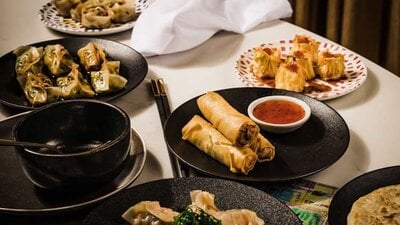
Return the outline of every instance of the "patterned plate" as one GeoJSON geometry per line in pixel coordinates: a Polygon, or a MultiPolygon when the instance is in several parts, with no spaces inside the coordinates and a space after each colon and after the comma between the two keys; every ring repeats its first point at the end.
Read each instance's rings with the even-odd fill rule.
{"type": "MultiPolygon", "coordinates": [[[[361,86],[367,78],[367,70],[365,66],[358,55],[345,48],[333,43],[320,42],[319,51],[329,50],[330,52],[343,54],[345,58],[345,77],[337,81],[324,81],[318,78],[311,81],[314,85],[322,85],[329,90],[321,92],[314,91],[310,93],[303,93],[319,100],[326,100],[336,98],[352,92],[361,86]]],[[[241,81],[251,87],[265,87],[274,88],[274,80],[264,80],[257,78],[252,72],[252,68],[253,54],[256,48],[254,47],[241,54],[239,58],[236,62],[235,71],[241,81]]],[[[281,49],[281,55],[284,59],[289,54],[293,44],[293,40],[282,40],[276,43],[261,44],[259,47],[273,47],[281,49]]]]}
{"type": "MultiPolygon", "coordinates": [[[[91,36],[111,34],[120,32],[125,31],[132,28],[136,21],[132,21],[122,24],[112,24],[110,28],[102,29],[88,28],[84,28],[80,23],[75,21],[70,18],[65,18],[59,15],[58,14],[56,9],[54,5],[50,2],[45,5],[44,4],[42,8],[39,12],[40,20],[49,28],[65,33],[84,36],[91,36]]],[[[136,0],[136,13],[140,13],[144,10],[149,6],[149,2],[146,0],[136,0]]]]}

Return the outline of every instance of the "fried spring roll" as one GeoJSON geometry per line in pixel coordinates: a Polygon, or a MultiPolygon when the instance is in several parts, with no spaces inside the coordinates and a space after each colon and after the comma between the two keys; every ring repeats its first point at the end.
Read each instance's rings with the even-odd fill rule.
{"type": "Polygon", "coordinates": [[[260,133],[256,136],[258,137],[251,143],[250,144],[250,148],[256,153],[258,157],[258,161],[261,162],[270,161],[274,158],[275,154],[275,148],[273,144],[266,138],[260,133]]]}
{"type": "Polygon", "coordinates": [[[259,127],[249,118],[245,115],[239,112],[228,103],[223,97],[218,94],[214,92],[208,92],[202,96],[197,99],[197,104],[200,110],[206,119],[232,143],[238,146],[244,146],[248,144],[255,139],[259,132],[259,127]]]}
{"type": "Polygon", "coordinates": [[[182,129],[182,139],[190,142],[199,149],[220,162],[229,167],[231,172],[247,174],[253,169],[255,164],[257,161],[257,156],[255,152],[248,147],[236,147],[223,135],[208,122],[196,114],[182,129]]]}

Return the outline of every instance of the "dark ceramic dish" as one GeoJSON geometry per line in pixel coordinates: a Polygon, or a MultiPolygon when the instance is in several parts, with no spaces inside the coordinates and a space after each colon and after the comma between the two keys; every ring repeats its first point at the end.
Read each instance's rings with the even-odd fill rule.
{"type": "Polygon", "coordinates": [[[347,217],[351,210],[353,203],[361,197],[379,188],[391,185],[395,185],[400,184],[400,166],[392,166],[374,170],[363,174],[353,179],[346,184],[337,191],[334,196],[331,202],[329,209],[328,217],[328,221],[330,225],[342,225],[347,223],[347,217]]]}
{"type": "MultiPolygon", "coordinates": [[[[63,39],[58,39],[40,42],[26,45],[36,46],[38,47],[53,44],[62,44],[76,59],[78,50],[90,42],[96,43],[103,47],[110,58],[120,61],[121,65],[120,70],[120,74],[126,78],[128,82],[123,90],[113,93],[94,96],[95,99],[103,101],[109,101],[124,95],[131,91],[143,81],[148,71],[148,64],[144,57],[139,53],[128,46],[118,42],[109,40],[94,38],[61,38],[63,39]]],[[[16,79],[15,67],[16,57],[12,51],[0,57],[0,80],[0,103],[12,108],[25,111],[41,107],[39,106],[32,106],[27,100],[23,92],[16,79]]]]}
{"type": "Polygon", "coordinates": [[[215,160],[206,154],[199,150],[189,142],[182,140],[181,128],[196,114],[202,115],[197,105],[196,101],[197,97],[192,98],[175,109],[165,124],[164,129],[165,138],[169,148],[181,161],[200,172],[207,175],[233,180],[255,182],[281,182],[305,177],[316,173],[325,169],[337,161],[345,152],[348,146],[350,138],[349,130],[343,118],[332,108],[326,104],[310,97],[298,93],[276,89],[247,87],[245,88],[233,88],[216,91],[222,96],[235,108],[242,113],[246,115],[248,106],[253,100],[266,96],[281,95],[294,97],[304,101],[310,106],[312,114],[307,122],[300,128],[292,132],[284,134],[275,134],[262,130],[261,133],[270,140],[272,144],[276,147],[276,153],[275,157],[271,162],[257,163],[252,171],[248,175],[235,174],[229,171],[229,168],[215,160]]]}
{"type": "Polygon", "coordinates": [[[50,104],[29,113],[15,125],[13,132],[14,140],[27,141],[57,145],[62,147],[56,152],[51,150],[16,147],[24,172],[33,183],[42,188],[67,191],[80,191],[113,179],[121,170],[129,152],[130,134],[130,120],[127,114],[121,109],[111,104],[95,100],[85,100],[69,100],[50,104]]]}
{"type": "Polygon", "coordinates": [[[215,195],[215,204],[220,210],[239,209],[248,209],[253,211],[269,225],[298,225],[302,224],[288,206],[266,193],[262,191],[243,184],[227,180],[199,177],[189,177],[185,178],[163,179],[138,185],[123,191],[101,204],[90,213],[83,222],[82,225],[106,225],[129,224],[123,220],[121,216],[128,208],[141,201],[149,200],[150,201],[159,201],[161,206],[171,208],[177,211],[180,211],[190,204],[190,191],[197,190],[207,191],[215,195]]]}

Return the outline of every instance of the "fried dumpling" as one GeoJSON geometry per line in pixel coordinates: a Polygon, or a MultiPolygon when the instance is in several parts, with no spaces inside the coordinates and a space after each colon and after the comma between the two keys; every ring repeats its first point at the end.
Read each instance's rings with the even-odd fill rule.
{"type": "Polygon", "coordinates": [[[101,1],[97,0],[88,0],[90,1],[84,3],[81,10],[81,21],[80,21],[83,27],[88,28],[107,28],[111,26],[112,18],[111,12],[110,12],[104,4],[98,3],[101,1]]]}
{"type": "Polygon", "coordinates": [[[73,20],[77,22],[80,22],[82,17],[81,15],[82,13],[82,9],[86,1],[82,0],[76,5],[76,7],[71,9],[70,11],[70,15],[73,20]]]}
{"type": "Polygon", "coordinates": [[[179,215],[179,213],[172,210],[172,209],[161,207],[158,201],[143,201],[138,203],[131,207],[123,213],[122,218],[128,222],[133,225],[169,225],[173,223],[175,217],[179,215]]]}
{"type": "Polygon", "coordinates": [[[343,75],[344,77],[345,65],[344,58],[343,54],[335,54],[329,52],[329,51],[325,51],[321,53],[320,53],[318,57],[317,70],[318,75],[324,80],[335,80],[340,79],[343,75]]]}
{"type": "Polygon", "coordinates": [[[70,68],[74,63],[71,54],[63,46],[59,44],[54,44],[56,45],[48,45],[45,47],[44,54],[43,59],[44,57],[44,62],[51,74],[57,76],[63,75],[69,73],[71,69],[70,68]]]}
{"type": "Polygon", "coordinates": [[[274,78],[281,62],[281,53],[279,49],[273,48],[257,48],[254,52],[253,57],[253,61],[252,68],[254,75],[260,78],[264,78],[268,77],[270,78],[274,78]]]}
{"type": "Polygon", "coordinates": [[[62,98],[66,99],[70,99],[82,97],[93,97],[95,94],[87,80],[82,76],[78,69],[78,65],[75,64],[75,65],[71,67],[71,71],[67,76],[63,77],[59,77],[57,80],[57,84],[61,89],[61,94],[62,98]]]}
{"type": "MultiPolygon", "coordinates": [[[[40,105],[56,101],[59,99],[61,92],[60,88],[54,87],[52,81],[45,75],[41,73],[35,74],[28,72],[26,76],[25,83],[23,87],[24,92],[27,99],[32,105],[40,105]]],[[[24,81],[19,81],[21,85],[24,81]]]]}
{"type": "Polygon", "coordinates": [[[81,1],[79,0],[53,0],[51,1],[56,8],[57,12],[62,16],[65,17],[69,17],[71,16],[70,11],[81,1]]]}
{"type": "Polygon", "coordinates": [[[310,80],[314,78],[315,78],[315,74],[311,55],[307,52],[301,50],[297,50],[292,53],[293,55],[289,57],[288,56],[288,61],[296,61],[297,63],[303,70],[306,80],[310,80]]]}
{"type": "Polygon", "coordinates": [[[112,17],[112,21],[115,23],[125,23],[134,20],[136,17],[135,4],[134,0],[113,0],[106,3],[105,3],[112,17]]]}
{"type": "Polygon", "coordinates": [[[215,195],[210,193],[206,191],[198,190],[194,190],[190,192],[190,197],[192,204],[193,204],[199,207],[209,213],[211,212],[215,212],[219,211],[219,210],[215,204],[215,195]]]}
{"type": "Polygon", "coordinates": [[[291,50],[292,52],[296,51],[301,50],[305,52],[308,52],[310,55],[313,63],[317,63],[318,57],[318,49],[320,44],[314,39],[308,36],[304,35],[295,35],[293,42],[293,46],[291,50]]]}
{"type": "Polygon", "coordinates": [[[281,64],[276,75],[275,80],[275,87],[278,89],[282,89],[297,92],[302,92],[304,88],[305,82],[305,76],[303,73],[303,71],[299,65],[295,62],[289,62],[281,64]]]}
{"type": "Polygon", "coordinates": [[[214,195],[206,191],[198,190],[192,190],[190,194],[192,205],[195,205],[214,217],[219,220],[220,220],[222,225],[233,225],[231,224],[240,225],[264,225],[265,222],[260,218],[259,218],[255,212],[247,209],[233,209],[221,211],[215,206],[214,199],[214,195]]]}
{"type": "Polygon", "coordinates": [[[13,53],[16,55],[17,59],[16,58],[15,70],[17,74],[17,76],[26,74],[29,72],[36,74],[42,72],[43,64],[42,58],[43,56],[43,47],[26,46],[23,46],[16,48],[13,53]]]}
{"type": "Polygon", "coordinates": [[[216,212],[215,214],[211,214],[217,219],[221,220],[222,224],[223,225],[233,225],[231,224],[240,225],[263,225],[266,223],[260,218],[259,218],[255,212],[247,209],[231,209],[229,210],[216,212]]]}
{"type": "Polygon", "coordinates": [[[79,49],[77,53],[81,63],[87,71],[96,71],[100,70],[102,64],[106,59],[106,54],[103,48],[97,44],[90,41],[87,45],[79,49]]]}
{"type": "Polygon", "coordinates": [[[126,78],[118,74],[119,72],[119,66],[120,62],[118,61],[107,61],[103,63],[102,68],[100,71],[90,72],[91,77],[91,81],[92,87],[93,87],[95,92],[100,94],[103,93],[109,93],[118,91],[122,89],[126,86],[127,82],[126,78]]]}

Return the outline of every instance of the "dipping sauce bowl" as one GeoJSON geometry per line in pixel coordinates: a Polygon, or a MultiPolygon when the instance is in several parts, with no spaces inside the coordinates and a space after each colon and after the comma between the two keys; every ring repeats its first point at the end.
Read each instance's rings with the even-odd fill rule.
{"type": "Polygon", "coordinates": [[[248,114],[251,119],[260,126],[260,128],[266,131],[274,133],[284,133],[291,132],[301,127],[309,118],[311,114],[311,110],[309,106],[303,101],[299,99],[293,97],[280,95],[276,95],[272,96],[268,96],[257,99],[250,103],[248,107],[248,114]]]}

